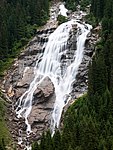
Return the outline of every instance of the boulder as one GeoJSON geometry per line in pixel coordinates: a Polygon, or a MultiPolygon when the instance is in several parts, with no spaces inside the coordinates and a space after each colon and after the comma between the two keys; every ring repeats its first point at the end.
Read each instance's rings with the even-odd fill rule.
{"type": "Polygon", "coordinates": [[[9,97],[13,97],[14,96],[14,92],[12,86],[11,84],[8,90],[8,93],[7,93],[9,97]]]}
{"type": "Polygon", "coordinates": [[[34,72],[33,68],[31,68],[27,67],[24,71],[23,73],[23,77],[17,82],[16,88],[28,88],[30,83],[31,83],[32,80],[34,76],[34,73],[33,70],[34,72]]]}
{"type": "MultiPolygon", "coordinates": [[[[54,31],[57,25],[57,22],[54,23],[54,21],[50,20],[43,29],[38,29],[37,34],[33,39],[27,46],[18,58],[12,69],[8,75],[3,85],[5,90],[8,94],[8,95],[11,99],[13,104],[15,104],[15,102],[27,89],[32,81],[34,77],[34,72],[33,68],[36,63],[37,59],[39,63],[39,60],[40,62],[42,57],[45,49],[46,43],[48,40],[49,35],[54,31]],[[28,69],[25,69],[27,65],[28,69]]],[[[8,125],[10,130],[13,135],[13,138],[16,143],[19,136],[18,129],[22,131],[21,136],[22,134],[24,144],[29,141],[31,142],[35,140],[39,140],[41,136],[41,134],[45,131],[47,131],[50,126],[51,123],[52,113],[54,106],[55,100],[54,87],[49,77],[46,77],[42,82],[40,85],[38,85],[33,95],[33,103],[31,112],[28,117],[28,120],[30,124],[32,129],[32,133],[31,133],[28,138],[26,134],[26,129],[27,127],[23,118],[18,120],[16,117],[15,111],[10,109],[11,110],[6,113],[10,114],[10,117],[8,117],[9,122],[8,125]]],[[[93,54],[94,49],[94,45],[99,38],[97,33],[99,30],[99,28],[95,28],[92,34],[90,33],[88,34],[86,43],[85,44],[85,48],[83,61],[79,68],[78,73],[76,77],[76,82],[73,82],[72,86],[73,88],[72,92],[70,94],[72,97],[71,101],[68,106],[72,104],[73,103],[73,99],[78,97],[82,94],[87,91],[88,71],[88,64],[93,54]]],[[[78,28],[76,24],[72,24],[72,30],[70,31],[69,38],[67,44],[67,46],[62,47],[62,51],[63,51],[67,52],[61,56],[61,58],[62,76],[65,72],[65,67],[67,64],[67,62],[73,62],[76,49],[77,39],[76,32],[77,34],[77,28],[78,28]]],[[[75,16],[79,14],[76,14],[75,12],[75,16]]],[[[18,149],[22,149],[24,148],[20,148],[18,149]]],[[[80,33],[78,34],[81,34],[81,30],[80,33]]]]}
{"type": "Polygon", "coordinates": [[[50,79],[49,77],[46,77],[37,88],[34,93],[33,95],[34,97],[33,102],[36,106],[36,104],[44,102],[48,100],[50,96],[51,97],[52,96],[54,92],[54,88],[53,84],[50,79]]]}

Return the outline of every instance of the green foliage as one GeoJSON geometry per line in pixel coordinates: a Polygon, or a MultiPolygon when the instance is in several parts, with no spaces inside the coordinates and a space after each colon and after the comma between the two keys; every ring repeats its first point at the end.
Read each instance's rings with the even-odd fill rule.
{"type": "Polygon", "coordinates": [[[57,20],[59,25],[67,21],[66,17],[61,15],[58,15],[57,20]]]}
{"type": "Polygon", "coordinates": [[[8,131],[6,123],[4,117],[5,117],[5,113],[6,109],[5,111],[5,105],[4,101],[0,98],[0,150],[5,150],[6,148],[5,147],[8,143],[9,145],[10,140],[11,141],[9,132],[8,131]]]}
{"type": "Polygon", "coordinates": [[[53,149],[56,150],[62,150],[61,143],[61,135],[59,131],[60,130],[57,130],[54,135],[53,138],[53,149]]]}
{"type": "Polygon", "coordinates": [[[43,133],[41,139],[40,144],[38,144],[37,142],[33,142],[35,143],[32,145],[32,150],[53,150],[53,142],[50,131],[49,130],[45,133],[43,133]]]}
{"type": "Polygon", "coordinates": [[[79,0],[65,0],[66,6],[68,9],[75,11],[76,10],[76,6],[79,4],[79,0]]]}
{"type": "Polygon", "coordinates": [[[91,0],[80,0],[82,1],[76,0],[65,0],[66,6],[69,10],[75,11],[77,7],[77,5],[80,5],[82,10],[85,10],[86,6],[88,6],[91,2],[91,0]]]}
{"type": "MultiPolygon", "coordinates": [[[[35,150],[98,150],[113,150],[113,0],[91,0],[91,13],[88,17],[88,21],[95,26],[96,26],[98,22],[102,21],[102,34],[101,41],[95,46],[96,53],[89,68],[89,75],[88,94],[78,99],[68,110],[65,115],[63,131],[61,133],[57,130],[52,139],[50,132],[43,133],[40,144],[34,142],[32,149],[35,150]]],[[[8,65],[12,62],[12,58],[18,54],[17,48],[19,50],[36,31],[36,27],[44,24],[47,20],[49,11],[48,12],[49,5],[48,0],[25,0],[23,1],[19,0],[12,1],[6,0],[2,0],[0,3],[0,52],[0,71],[4,70],[5,64],[8,65]]],[[[4,119],[4,104],[0,99],[0,150],[5,149],[5,145],[9,140],[9,136],[4,119]]],[[[68,9],[76,10],[76,6],[79,4],[79,0],[66,0],[66,5],[68,9]]],[[[60,15],[58,18],[59,24],[66,21],[64,17],[60,15]]],[[[86,0],[81,2],[83,8],[89,1],[86,0]]]]}
{"type": "Polygon", "coordinates": [[[48,144],[51,145],[52,150],[62,150],[60,149],[67,150],[95,150],[95,149],[99,150],[108,149],[112,149],[113,144],[112,139],[113,141],[113,128],[112,105],[112,101],[110,93],[108,89],[106,89],[104,93],[103,92],[102,97],[98,95],[95,94],[95,97],[93,97],[94,101],[96,100],[99,101],[97,105],[98,109],[92,106],[91,105],[89,97],[85,95],[74,102],[74,103],[67,111],[65,115],[64,121],[64,125],[62,133],[61,133],[57,130],[52,139],[45,136],[42,138],[40,146],[43,149],[49,150],[48,145],[45,144],[48,138],[48,144]]]}
{"type": "MultiPolygon", "coordinates": [[[[64,150],[112,150],[113,148],[113,1],[111,0],[104,1],[102,0],[91,0],[91,5],[92,3],[90,16],[88,19],[96,26],[99,21],[103,21],[102,22],[101,41],[98,42],[95,47],[95,55],[89,67],[89,77],[88,90],[88,94],[76,100],[72,106],[70,106],[65,115],[63,131],[61,133],[57,132],[56,132],[54,136],[51,140],[53,141],[52,146],[53,144],[53,150],[59,150],[60,148],[64,150]]],[[[66,2],[67,6],[71,8],[73,3],[78,1],[68,0],[66,2]]]]}
{"type": "Polygon", "coordinates": [[[81,10],[85,10],[87,6],[91,3],[91,0],[81,0],[79,3],[81,7],[81,10]]]}
{"type": "Polygon", "coordinates": [[[35,150],[39,150],[39,146],[37,142],[34,142],[33,146],[32,144],[32,149],[35,150]]]}
{"type": "Polygon", "coordinates": [[[18,0],[12,1],[14,0],[1,0],[0,3],[0,61],[0,73],[1,75],[5,68],[8,68],[11,59],[17,56],[20,51],[20,50],[36,32],[36,28],[45,24],[48,18],[49,14],[49,0],[25,0],[24,1],[20,0],[16,1],[18,0]],[[7,65],[4,67],[5,63],[7,65]]]}
{"type": "Polygon", "coordinates": [[[94,94],[98,93],[99,95],[104,94],[102,93],[106,90],[107,82],[107,75],[106,66],[104,61],[104,57],[102,52],[100,52],[96,53],[96,54],[92,61],[92,65],[89,72],[89,87],[88,85],[89,90],[89,92],[88,90],[89,95],[93,97],[94,95],[94,94]]]}
{"type": "Polygon", "coordinates": [[[91,0],[91,11],[97,19],[98,21],[103,17],[104,13],[105,4],[105,0],[91,0]]]}
{"type": "Polygon", "coordinates": [[[94,27],[98,26],[97,25],[97,20],[95,16],[91,13],[87,15],[86,14],[85,19],[88,21],[86,22],[90,24],[94,27]]]}

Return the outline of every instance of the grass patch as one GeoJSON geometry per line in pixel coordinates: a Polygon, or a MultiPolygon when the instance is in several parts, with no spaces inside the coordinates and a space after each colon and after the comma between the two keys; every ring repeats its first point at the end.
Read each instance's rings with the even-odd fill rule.
{"type": "Polygon", "coordinates": [[[5,120],[6,105],[6,103],[1,97],[0,99],[0,145],[6,144],[4,145],[6,145],[11,143],[11,139],[9,131],[5,120]]]}

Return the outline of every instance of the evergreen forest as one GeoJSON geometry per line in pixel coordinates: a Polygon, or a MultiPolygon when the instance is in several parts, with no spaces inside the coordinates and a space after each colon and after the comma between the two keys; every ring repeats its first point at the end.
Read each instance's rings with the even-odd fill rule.
{"type": "MultiPolygon", "coordinates": [[[[49,7],[50,3],[49,0],[0,0],[0,80],[4,75],[4,71],[8,69],[11,65],[16,57],[20,54],[21,50],[36,33],[38,28],[46,23],[47,20],[49,16],[49,7]]],[[[6,103],[4,98],[2,98],[2,93],[0,90],[0,150],[4,150],[6,149],[6,145],[9,145],[12,141],[10,134],[7,128],[6,122],[6,118],[5,113],[7,109],[7,103],[6,103]]]]}
{"type": "MultiPolygon", "coordinates": [[[[91,0],[91,6],[89,18],[94,22],[95,20],[96,25],[101,24],[102,28],[100,32],[101,39],[95,46],[95,55],[92,61],[89,66],[89,74],[88,93],[74,102],[73,106],[70,106],[65,115],[64,120],[64,125],[61,131],[57,130],[52,138],[49,131],[42,135],[41,143],[34,143],[32,149],[35,150],[113,150],[113,0],[91,0]]],[[[66,3],[67,7],[73,9],[73,4],[77,5],[78,1],[74,0],[67,0],[66,3]]]]}
{"type": "MultiPolygon", "coordinates": [[[[32,146],[32,150],[113,150],[113,0],[81,0],[83,7],[87,4],[91,3],[90,15],[88,15],[88,19],[97,26],[101,24],[101,29],[100,33],[101,38],[99,42],[95,46],[95,54],[89,66],[89,75],[88,92],[80,98],[75,101],[69,108],[65,114],[64,119],[63,125],[63,129],[59,132],[58,128],[52,138],[50,131],[43,133],[42,137],[40,142],[35,142],[32,146]]],[[[28,41],[36,32],[37,27],[39,27],[45,24],[49,16],[49,0],[1,0],[0,3],[0,75],[2,75],[3,71],[8,64],[18,55],[19,51],[28,41]]],[[[79,0],[66,0],[66,5],[69,9],[76,10],[76,6],[79,4],[79,0]]],[[[0,135],[0,150],[6,150],[3,137],[5,137],[3,132],[3,135],[0,135]]],[[[0,119],[0,123],[5,121],[3,118],[4,114],[2,110],[4,104],[0,102],[0,119]]]]}
{"type": "Polygon", "coordinates": [[[36,33],[36,29],[40,26],[44,25],[46,22],[48,18],[49,14],[49,1],[47,0],[1,0],[0,3],[0,75],[2,75],[5,68],[6,69],[10,65],[14,58],[18,56],[19,53],[21,48],[26,44],[27,44],[30,38],[36,33]]]}

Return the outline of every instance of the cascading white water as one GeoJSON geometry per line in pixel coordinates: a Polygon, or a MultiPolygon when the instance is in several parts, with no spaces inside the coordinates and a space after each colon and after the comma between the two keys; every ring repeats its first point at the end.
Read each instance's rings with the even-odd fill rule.
{"type": "MultiPolygon", "coordinates": [[[[90,30],[92,27],[90,25],[86,24],[84,25],[76,22],[77,26],[78,26],[77,41],[77,50],[75,52],[75,56],[74,56],[75,58],[73,62],[74,63],[72,63],[66,68],[65,73],[62,78],[61,74],[58,82],[57,83],[52,80],[55,86],[56,99],[54,107],[54,110],[52,115],[53,121],[52,126],[53,124],[52,129],[53,133],[54,133],[55,127],[59,128],[59,124],[63,108],[69,100],[70,99],[70,95],[69,95],[72,89],[72,84],[75,79],[78,72],[79,65],[81,64],[83,56],[84,46],[87,35],[90,31],[90,30]]],[[[72,24],[75,22],[71,22],[68,24],[72,24]]]]}
{"type": "Polygon", "coordinates": [[[74,20],[72,20],[62,24],[50,35],[49,40],[45,49],[42,59],[39,63],[37,62],[36,61],[36,66],[34,68],[34,72],[35,76],[33,80],[30,85],[29,89],[21,96],[19,100],[18,107],[16,108],[16,112],[19,118],[21,116],[25,118],[25,122],[27,126],[27,133],[31,132],[31,128],[28,122],[28,116],[30,113],[32,108],[32,104],[33,94],[36,89],[41,82],[42,82],[44,78],[48,76],[54,84],[56,97],[54,108],[52,116],[52,125],[51,123],[52,128],[52,132],[54,133],[54,129],[59,126],[59,124],[63,108],[69,100],[69,95],[72,89],[71,85],[75,79],[78,71],[79,65],[81,64],[83,56],[84,46],[85,41],[88,33],[90,32],[91,26],[87,24],[81,24],[74,20]],[[73,24],[77,24],[78,28],[77,35],[77,50],[75,51],[75,55],[73,56],[74,60],[72,63],[69,63],[67,59],[67,63],[65,67],[65,71],[66,72],[62,73],[61,65],[61,58],[62,54],[66,55],[66,49],[63,47],[66,47],[69,36],[69,34],[73,24]]]}
{"type": "Polygon", "coordinates": [[[60,10],[59,13],[60,14],[63,16],[67,17],[67,12],[69,11],[65,8],[64,4],[61,4],[59,7],[60,10]]]}

